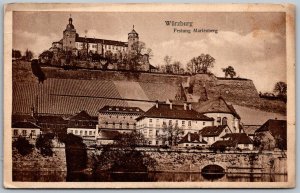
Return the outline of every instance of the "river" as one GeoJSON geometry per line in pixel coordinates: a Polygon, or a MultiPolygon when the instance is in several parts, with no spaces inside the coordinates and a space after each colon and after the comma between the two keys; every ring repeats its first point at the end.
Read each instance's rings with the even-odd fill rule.
{"type": "Polygon", "coordinates": [[[221,174],[207,175],[199,173],[188,173],[166,172],[160,172],[138,173],[106,173],[88,174],[80,172],[74,172],[70,173],[64,172],[56,172],[22,171],[13,171],[13,181],[43,182],[108,182],[206,182],[210,181],[223,182],[287,182],[287,175],[272,174],[257,174],[253,175],[249,174],[221,174]]]}

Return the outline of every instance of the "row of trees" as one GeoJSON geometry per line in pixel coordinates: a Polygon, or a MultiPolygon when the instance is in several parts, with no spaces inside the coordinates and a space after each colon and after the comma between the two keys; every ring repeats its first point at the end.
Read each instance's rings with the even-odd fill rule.
{"type": "Polygon", "coordinates": [[[33,52],[27,49],[24,54],[23,56],[20,50],[17,50],[13,49],[12,52],[12,58],[15,60],[19,59],[29,61],[33,58],[33,52]]]}
{"type": "MultiPolygon", "coordinates": [[[[200,74],[198,73],[205,74],[211,74],[210,70],[214,67],[215,62],[215,58],[214,58],[208,54],[202,54],[200,55],[192,58],[187,64],[185,68],[181,62],[177,60],[173,61],[171,56],[168,56],[168,55],[164,57],[164,64],[162,65],[157,66],[158,73],[159,72],[171,74],[200,74]]],[[[226,67],[228,68],[221,68],[225,75],[225,78],[233,78],[237,75],[234,68],[231,66],[226,67]]]]}

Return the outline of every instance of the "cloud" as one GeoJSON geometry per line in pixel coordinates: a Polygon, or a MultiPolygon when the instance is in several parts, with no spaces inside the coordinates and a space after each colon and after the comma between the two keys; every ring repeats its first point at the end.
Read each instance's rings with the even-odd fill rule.
{"type": "Polygon", "coordinates": [[[54,41],[58,41],[63,37],[60,37],[56,34],[52,33],[48,35],[42,35],[37,33],[33,33],[26,31],[16,31],[14,32],[13,43],[13,48],[16,49],[21,50],[22,54],[23,53],[27,50],[25,49],[31,50],[34,54],[35,59],[41,53],[45,50],[49,49],[52,45],[53,40],[54,41]]]}
{"type": "Polygon", "coordinates": [[[207,35],[205,38],[199,40],[189,41],[173,40],[165,41],[152,45],[154,56],[151,61],[152,64],[163,64],[163,58],[166,54],[172,56],[174,60],[178,60],[185,64],[193,57],[200,55],[202,53],[209,54],[217,60],[212,71],[218,76],[224,76],[224,75],[221,69],[230,65],[234,67],[237,73],[241,77],[248,78],[253,80],[258,90],[265,91],[271,91],[276,81],[286,81],[286,68],[285,37],[279,34],[263,30],[256,30],[244,35],[242,35],[236,32],[226,31],[221,31],[217,34],[212,33],[207,35]]]}

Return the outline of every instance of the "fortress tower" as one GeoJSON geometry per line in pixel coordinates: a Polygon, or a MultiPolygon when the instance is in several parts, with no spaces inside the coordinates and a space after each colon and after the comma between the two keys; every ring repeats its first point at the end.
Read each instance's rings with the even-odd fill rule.
{"type": "Polygon", "coordinates": [[[128,34],[128,51],[132,50],[132,46],[134,43],[139,41],[139,37],[138,33],[134,30],[134,26],[133,24],[133,28],[131,32],[129,33],[128,34]]]}
{"type": "Polygon", "coordinates": [[[63,34],[63,50],[67,51],[69,50],[73,50],[71,49],[75,48],[76,32],[76,31],[73,24],[72,23],[72,19],[70,15],[68,26],[67,24],[65,31],[64,29],[63,34]]]}

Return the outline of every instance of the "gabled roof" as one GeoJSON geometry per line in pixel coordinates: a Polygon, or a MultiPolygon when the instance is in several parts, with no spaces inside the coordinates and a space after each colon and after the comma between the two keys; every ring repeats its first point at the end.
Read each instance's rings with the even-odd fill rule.
{"type": "Polygon", "coordinates": [[[70,120],[93,120],[95,119],[86,112],[87,111],[82,110],[82,111],[75,115],[70,118],[70,120]]]}
{"type": "Polygon", "coordinates": [[[210,126],[204,127],[201,131],[200,129],[200,134],[204,137],[210,137],[219,136],[226,127],[231,131],[227,125],[222,125],[218,126],[210,126]]]}
{"type": "Polygon", "coordinates": [[[60,124],[67,124],[67,120],[63,119],[61,116],[45,115],[40,115],[42,116],[38,116],[37,119],[38,123],[45,123],[60,124]]]}
{"type": "Polygon", "coordinates": [[[204,113],[228,113],[233,115],[239,119],[241,118],[235,110],[233,106],[228,104],[224,99],[224,98],[220,96],[218,98],[206,101],[199,103],[193,103],[193,107],[197,112],[204,113]]]}
{"type": "Polygon", "coordinates": [[[255,131],[255,133],[259,132],[263,132],[268,131],[272,134],[273,137],[279,137],[284,140],[287,140],[287,124],[286,120],[280,120],[270,119],[259,128],[255,131]]]}
{"type": "Polygon", "coordinates": [[[155,105],[147,111],[144,114],[137,118],[137,120],[141,119],[145,117],[158,118],[180,119],[189,120],[195,120],[212,121],[215,119],[211,118],[210,118],[202,114],[197,112],[194,110],[193,109],[189,110],[188,107],[186,109],[188,110],[184,110],[184,106],[182,105],[172,105],[172,109],[170,108],[170,104],[158,104],[158,108],[156,108],[156,105],[155,105]]]}
{"type": "Polygon", "coordinates": [[[225,135],[221,138],[230,138],[227,140],[234,142],[236,144],[252,144],[253,142],[249,136],[245,133],[229,133],[225,135]]]}
{"type": "Polygon", "coordinates": [[[200,141],[200,137],[199,134],[195,133],[187,133],[179,142],[179,144],[184,143],[200,143],[207,144],[207,142],[206,141],[202,139],[202,141],[200,141]],[[190,141],[188,136],[188,135],[190,135],[190,141]]]}
{"type": "Polygon", "coordinates": [[[37,128],[39,129],[42,128],[37,125],[31,122],[16,122],[12,124],[12,128],[37,128]]]}
{"type": "Polygon", "coordinates": [[[36,119],[32,116],[28,114],[16,114],[12,115],[12,123],[17,122],[30,122],[35,123],[36,121],[36,119]]]}
{"type": "Polygon", "coordinates": [[[120,46],[127,47],[127,44],[129,43],[125,42],[117,41],[113,40],[99,39],[95,38],[91,38],[81,37],[77,36],[76,38],[76,42],[82,42],[95,43],[99,43],[103,44],[110,45],[120,46]]]}
{"type": "Polygon", "coordinates": [[[98,111],[101,113],[117,113],[138,114],[143,114],[144,112],[143,110],[138,107],[134,107],[120,106],[109,106],[107,105],[103,107],[98,111]]]}

